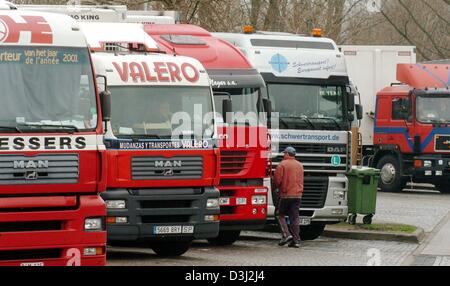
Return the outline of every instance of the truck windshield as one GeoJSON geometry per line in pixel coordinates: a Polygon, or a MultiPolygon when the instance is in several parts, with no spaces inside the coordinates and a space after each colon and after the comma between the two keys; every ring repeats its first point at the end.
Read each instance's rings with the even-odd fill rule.
{"type": "Polygon", "coordinates": [[[232,110],[235,115],[234,122],[237,125],[244,125],[255,126],[259,124],[258,115],[263,110],[258,110],[262,107],[260,95],[261,91],[260,88],[229,88],[225,89],[214,89],[214,96],[215,106],[218,113],[222,114],[223,100],[231,97],[232,101],[232,110]]]}
{"type": "Polygon", "coordinates": [[[417,119],[419,122],[426,123],[450,123],[450,112],[449,114],[450,106],[450,96],[418,96],[416,101],[417,119]]]}
{"type": "Polygon", "coordinates": [[[344,87],[338,86],[320,86],[292,84],[268,84],[268,91],[273,107],[273,111],[279,114],[280,123],[279,125],[280,129],[322,129],[327,128],[340,129],[344,122],[343,111],[343,101],[344,87]]]}
{"type": "Polygon", "coordinates": [[[86,131],[95,129],[97,125],[97,107],[90,60],[87,48],[35,47],[12,46],[4,47],[0,51],[0,125],[2,130],[9,130],[9,132],[64,131],[86,131]]]}
{"type": "Polygon", "coordinates": [[[214,122],[212,98],[210,87],[152,87],[110,86],[112,97],[112,118],[111,122],[114,135],[119,138],[134,138],[138,137],[155,139],[190,138],[211,138],[214,132],[214,122]]]}

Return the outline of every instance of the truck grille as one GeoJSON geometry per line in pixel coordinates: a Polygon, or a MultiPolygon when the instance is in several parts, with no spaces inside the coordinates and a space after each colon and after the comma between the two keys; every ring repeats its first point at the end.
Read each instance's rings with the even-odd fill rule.
{"type": "MultiPolygon", "coordinates": [[[[304,166],[305,172],[324,173],[346,173],[349,169],[349,165],[347,152],[349,152],[346,145],[300,144],[291,144],[283,143],[279,145],[280,153],[289,146],[294,147],[297,151],[297,158],[304,166]],[[333,164],[334,156],[340,156],[340,164],[338,165],[333,164]],[[328,148],[333,148],[337,150],[328,150],[328,148]]],[[[274,169],[283,159],[283,155],[281,154],[272,159],[274,169]]]]}
{"type": "Polygon", "coordinates": [[[247,157],[248,153],[244,151],[222,151],[221,154],[221,174],[224,175],[229,175],[238,174],[243,171],[247,168],[246,163],[247,165],[247,157]]]}
{"type": "Polygon", "coordinates": [[[32,260],[53,259],[57,259],[62,257],[62,249],[39,249],[35,250],[31,249],[25,250],[4,251],[0,251],[0,261],[21,260],[32,260]]]}
{"type": "Polygon", "coordinates": [[[131,162],[132,168],[132,176],[133,180],[156,180],[179,179],[201,179],[203,176],[203,157],[174,157],[170,158],[158,157],[133,157],[131,162]]]}
{"type": "Polygon", "coordinates": [[[17,155],[0,155],[0,185],[14,185],[37,184],[74,184],[78,183],[79,175],[79,158],[77,154],[54,154],[50,155],[27,156],[17,155]]]}
{"type": "Polygon", "coordinates": [[[305,208],[320,209],[324,207],[326,199],[328,186],[328,179],[323,177],[319,178],[320,177],[305,177],[304,182],[304,192],[301,204],[301,208],[305,208]]]}
{"type": "Polygon", "coordinates": [[[63,222],[61,221],[35,221],[31,222],[0,222],[0,233],[13,232],[23,232],[44,231],[52,231],[61,230],[63,222]]]}

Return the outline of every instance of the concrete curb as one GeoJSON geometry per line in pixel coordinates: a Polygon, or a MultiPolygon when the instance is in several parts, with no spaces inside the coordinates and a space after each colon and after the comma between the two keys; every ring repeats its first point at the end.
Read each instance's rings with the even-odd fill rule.
{"type": "Polygon", "coordinates": [[[419,227],[414,233],[389,232],[380,232],[360,230],[353,230],[328,227],[325,230],[323,236],[331,238],[356,239],[354,240],[367,240],[388,241],[392,241],[414,243],[418,244],[422,242],[425,238],[425,231],[419,227]]]}

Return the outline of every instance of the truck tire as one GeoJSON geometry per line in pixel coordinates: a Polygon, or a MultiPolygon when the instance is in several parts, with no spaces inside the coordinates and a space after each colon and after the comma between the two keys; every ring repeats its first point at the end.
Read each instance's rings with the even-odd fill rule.
{"type": "Polygon", "coordinates": [[[218,237],[208,239],[208,242],[213,245],[220,246],[228,246],[233,244],[239,239],[241,231],[237,230],[238,231],[220,231],[218,237]]]}
{"type": "Polygon", "coordinates": [[[182,255],[186,253],[189,249],[192,243],[191,241],[183,241],[181,242],[162,242],[152,243],[151,247],[152,249],[158,256],[163,257],[177,257],[182,255]]]}
{"type": "Polygon", "coordinates": [[[325,228],[325,224],[316,224],[312,225],[306,226],[301,226],[300,229],[300,237],[302,241],[309,241],[314,240],[320,237],[323,233],[325,228]]]}
{"type": "Polygon", "coordinates": [[[406,185],[406,181],[402,177],[401,169],[399,161],[396,157],[391,155],[388,155],[381,158],[377,165],[377,169],[381,170],[379,186],[382,192],[401,192],[406,185]]]}

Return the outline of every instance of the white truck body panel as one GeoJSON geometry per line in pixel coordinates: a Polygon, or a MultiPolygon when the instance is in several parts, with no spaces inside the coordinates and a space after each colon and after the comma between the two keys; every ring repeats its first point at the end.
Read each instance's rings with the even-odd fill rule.
{"type": "Polygon", "coordinates": [[[79,25],[85,35],[91,49],[96,51],[104,48],[105,43],[128,44],[126,43],[143,44],[149,50],[158,50],[158,44],[145,32],[142,24],[126,23],[102,23],[80,22],[79,25]]]}
{"type": "Polygon", "coordinates": [[[78,23],[71,18],[64,15],[31,11],[9,10],[0,10],[0,43],[3,45],[44,46],[67,47],[87,47],[85,38],[79,27],[78,23]],[[11,33],[11,25],[17,25],[20,27],[13,30],[20,30],[19,35],[11,33]]]}
{"type": "Polygon", "coordinates": [[[345,46],[339,46],[345,57],[349,75],[351,81],[357,88],[361,96],[361,101],[364,111],[364,117],[361,123],[360,131],[363,139],[363,146],[369,146],[373,145],[373,137],[374,123],[373,116],[375,109],[376,94],[385,87],[397,82],[396,75],[397,64],[403,63],[412,64],[416,64],[416,56],[415,47],[411,46],[345,46]]]}
{"type": "Polygon", "coordinates": [[[76,20],[82,22],[103,22],[126,23],[158,24],[175,24],[178,16],[176,11],[129,11],[126,6],[122,5],[15,5],[21,10],[45,11],[55,13],[65,14],[70,16],[76,20]]]}
{"type": "Polygon", "coordinates": [[[193,86],[210,87],[210,82],[209,77],[201,63],[192,58],[179,56],[172,56],[159,54],[143,55],[119,55],[104,53],[95,53],[92,55],[95,68],[97,74],[108,75],[108,86],[193,86]],[[177,73],[177,76],[171,76],[170,68],[173,70],[173,74],[177,73]]]}
{"type": "MultiPolygon", "coordinates": [[[[242,34],[220,33],[213,33],[214,36],[230,42],[240,49],[247,57],[253,66],[262,74],[272,74],[276,77],[299,79],[326,80],[332,77],[348,77],[344,57],[332,39],[309,37],[290,34],[268,33],[242,34]],[[271,41],[279,42],[280,46],[276,48],[271,41]]],[[[319,166],[328,169],[320,172],[329,179],[325,197],[325,202],[323,208],[302,208],[301,211],[311,211],[313,214],[311,218],[313,222],[332,223],[341,221],[347,216],[348,210],[346,199],[342,200],[335,199],[334,192],[346,192],[348,188],[348,182],[344,171],[336,171],[334,168],[343,166],[345,171],[346,165],[342,159],[340,165],[324,164],[319,166]]],[[[281,157],[279,145],[284,144],[345,144],[349,146],[350,133],[346,131],[310,130],[282,130],[274,129],[270,131],[272,136],[272,151],[273,159],[281,157]]],[[[332,158],[338,156],[331,154],[310,154],[296,154],[300,156],[332,158]]],[[[272,197],[270,192],[268,215],[273,218],[274,214],[274,207],[272,197]]],[[[312,170],[319,164],[304,164],[305,172],[317,173],[317,170],[312,170]]],[[[271,190],[270,180],[266,180],[265,185],[271,190]]],[[[349,162],[349,153],[343,156],[349,162]]],[[[273,162],[274,167],[278,164],[273,162]]]]}

